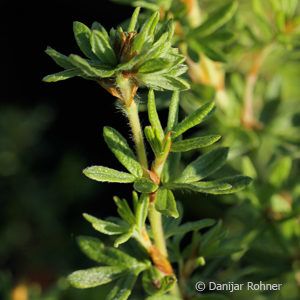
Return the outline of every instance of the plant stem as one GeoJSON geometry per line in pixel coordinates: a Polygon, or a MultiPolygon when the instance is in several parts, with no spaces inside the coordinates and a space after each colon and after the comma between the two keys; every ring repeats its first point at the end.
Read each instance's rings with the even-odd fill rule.
{"type": "Polygon", "coordinates": [[[162,220],[161,215],[155,208],[154,202],[152,202],[151,204],[150,202],[149,213],[149,218],[152,230],[154,240],[157,247],[163,256],[167,257],[168,255],[165,240],[162,224],[162,220]]]}
{"type": "MultiPolygon", "coordinates": [[[[128,78],[124,77],[121,72],[117,77],[118,87],[120,91],[122,96],[122,100],[128,117],[134,141],[136,147],[137,157],[144,170],[144,176],[148,175],[147,174],[148,168],[148,164],[144,141],[143,137],[143,133],[140,122],[137,105],[133,99],[135,90],[133,94],[132,84],[128,78]]],[[[170,264],[169,262],[167,250],[162,224],[162,219],[161,215],[155,208],[154,201],[150,203],[149,212],[149,218],[155,244],[161,255],[167,260],[168,264],[170,264]]],[[[170,293],[180,297],[180,291],[177,283],[176,282],[170,293]]],[[[163,162],[157,171],[160,178],[161,174],[164,162],[163,162]]],[[[170,267],[172,269],[171,264],[170,267]]]]}
{"type": "Polygon", "coordinates": [[[126,110],[130,125],[132,132],[137,154],[138,159],[144,169],[144,171],[148,170],[148,165],[145,147],[144,143],[142,130],[139,118],[138,112],[138,108],[134,100],[131,105],[127,107],[126,105],[126,110]]]}

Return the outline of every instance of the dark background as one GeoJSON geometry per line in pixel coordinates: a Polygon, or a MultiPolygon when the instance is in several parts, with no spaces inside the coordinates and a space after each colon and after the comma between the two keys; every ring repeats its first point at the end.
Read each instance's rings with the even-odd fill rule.
{"type": "Polygon", "coordinates": [[[104,164],[111,167],[121,168],[107,148],[102,137],[102,126],[107,125],[117,128],[125,134],[128,126],[121,114],[115,110],[114,98],[92,81],[86,81],[77,78],[57,83],[45,83],[41,81],[44,76],[61,70],[44,51],[48,45],[67,55],[71,53],[80,54],[73,35],[72,21],[80,21],[89,26],[96,20],[100,22],[107,28],[115,26],[130,16],[132,8],[113,4],[108,1],[92,1],[77,3],[73,1],[42,1],[35,3],[16,1],[1,1],[0,35],[1,41],[0,140],[0,155],[8,152],[17,157],[18,166],[13,173],[8,162],[0,159],[0,167],[9,170],[0,174],[0,236],[2,240],[0,248],[0,269],[9,272],[14,283],[21,281],[37,281],[47,286],[57,277],[65,274],[80,257],[74,241],[74,236],[91,230],[80,214],[84,211],[89,212],[101,217],[116,213],[111,196],[115,194],[129,196],[128,186],[98,184],[84,177],[81,173],[82,168],[95,164],[104,164]],[[81,224],[86,225],[86,230],[81,228],[81,224]]]}
{"type": "MultiPolygon", "coordinates": [[[[121,166],[116,160],[105,144],[102,137],[102,126],[108,125],[118,129],[123,135],[128,136],[128,123],[115,107],[115,99],[94,82],[76,78],[56,83],[42,83],[42,77],[61,70],[44,51],[48,45],[67,55],[71,53],[80,54],[73,35],[72,21],[80,21],[91,27],[92,21],[98,21],[108,29],[122,22],[132,14],[132,8],[114,4],[108,1],[92,1],[77,3],[70,1],[42,1],[38,3],[2,1],[0,22],[1,50],[0,120],[0,289],[9,289],[22,282],[28,284],[37,283],[45,290],[53,285],[59,277],[63,276],[76,269],[88,267],[88,263],[76,246],[75,237],[80,234],[96,234],[81,216],[84,211],[103,218],[117,213],[112,199],[113,195],[130,198],[131,190],[128,185],[112,184],[103,184],[92,181],[82,175],[81,170],[90,165],[103,165],[122,170],[121,166]]],[[[188,220],[201,217],[201,207],[193,205],[185,216],[188,220]]],[[[147,117],[142,113],[143,125],[147,117]]]]}

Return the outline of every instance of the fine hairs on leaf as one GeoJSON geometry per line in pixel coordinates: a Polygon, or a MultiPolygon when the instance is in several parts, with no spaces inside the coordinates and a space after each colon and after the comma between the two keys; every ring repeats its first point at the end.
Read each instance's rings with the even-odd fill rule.
{"type": "MultiPolygon", "coordinates": [[[[244,190],[251,182],[251,177],[229,173],[225,170],[216,174],[226,162],[229,147],[219,147],[220,134],[206,130],[199,134],[188,137],[189,132],[208,127],[208,121],[218,108],[217,102],[210,99],[198,97],[196,89],[189,91],[194,74],[190,65],[189,53],[195,52],[201,64],[214,65],[209,59],[225,62],[226,58],[220,47],[231,42],[236,35],[225,27],[237,11],[237,1],[232,1],[213,11],[202,23],[189,28],[183,26],[191,26],[188,3],[178,2],[178,7],[170,1],[155,1],[115,0],[121,3],[137,6],[127,24],[107,30],[99,22],[94,22],[91,28],[76,20],[73,25],[75,41],[83,54],[66,56],[49,47],[45,52],[64,70],[44,77],[44,81],[53,82],[78,76],[85,79],[94,81],[116,98],[116,106],[122,113],[117,116],[120,124],[128,122],[129,132],[125,135],[108,125],[103,128],[103,138],[113,155],[121,165],[122,171],[103,166],[90,166],[83,170],[84,176],[101,183],[126,183],[133,192],[131,201],[120,197],[118,189],[114,187],[113,200],[117,208],[118,217],[100,218],[84,213],[84,217],[97,232],[98,237],[81,236],[77,239],[79,247],[86,256],[100,265],[87,269],[75,271],[68,276],[69,283],[76,288],[90,288],[113,282],[112,288],[100,299],[113,300],[125,300],[130,298],[137,282],[142,282],[139,292],[144,294],[141,299],[172,300],[197,299],[187,288],[193,283],[192,273],[201,267],[206,272],[215,268],[204,269],[206,261],[217,254],[225,253],[229,248],[220,249],[223,244],[229,243],[219,222],[214,228],[215,220],[207,218],[181,224],[183,217],[183,209],[177,198],[177,190],[188,190],[197,195],[199,202],[214,201],[203,194],[216,195],[233,193],[244,190]],[[148,118],[139,113],[139,93],[142,88],[147,89],[148,97],[146,106],[148,118]],[[163,107],[168,107],[167,120],[164,120],[158,104],[160,97],[166,102],[163,107]],[[193,237],[184,249],[182,241],[186,235],[193,237]],[[134,150],[129,146],[128,137],[134,141],[134,150]],[[186,161],[195,152],[197,159],[186,161]],[[187,107],[193,107],[187,114],[187,107]],[[187,18],[182,24],[181,18],[187,18]],[[110,237],[104,239],[103,234],[110,237]]],[[[277,174],[281,171],[274,166],[271,176],[273,186],[281,186],[288,175],[292,163],[284,157],[278,163],[286,170],[282,176],[277,174]]],[[[100,198],[102,205],[112,200],[100,198]]],[[[249,160],[245,161],[244,165],[249,167],[249,160]]]]}

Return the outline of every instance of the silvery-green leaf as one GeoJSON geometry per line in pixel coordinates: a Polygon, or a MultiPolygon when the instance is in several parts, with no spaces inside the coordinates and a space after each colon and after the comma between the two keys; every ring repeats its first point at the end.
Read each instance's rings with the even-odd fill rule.
{"type": "Polygon", "coordinates": [[[248,177],[249,176],[235,175],[237,176],[228,177],[218,180],[218,182],[225,182],[233,186],[232,187],[230,190],[221,192],[220,194],[228,194],[237,192],[244,189],[245,188],[253,181],[252,178],[248,177]]]}
{"type": "Polygon", "coordinates": [[[188,139],[183,140],[179,141],[176,141],[172,143],[170,151],[173,152],[182,152],[189,151],[195,149],[206,147],[211,145],[218,141],[221,137],[222,136],[216,135],[208,135],[210,136],[206,136],[188,139]]]}
{"type": "Polygon", "coordinates": [[[112,289],[107,296],[105,300],[127,300],[130,295],[135,284],[138,274],[137,272],[130,272],[123,277],[119,279],[118,280],[114,285],[112,289]]]}
{"type": "Polygon", "coordinates": [[[66,56],[60,53],[52,48],[48,46],[46,50],[45,49],[46,54],[48,54],[57,64],[65,69],[70,69],[74,68],[73,64],[70,62],[69,57],[66,56]]]}
{"type": "Polygon", "coordinates": [[[134,269],[142,267],[146,265],[142,262],[127,254],[120,250],[110,247],[105,246],[99,239],[93,237],[81,236],[77,238],[77,240],[81,251],[85,254],[91,259],[99,263],[111,266],[121,266],[126,267],[129,269],[134,269]]]}
{"type": "Polygon", "coordinates": [[[118,210],[117,210],[119,214],[122,218],[124,220],[129,224],[131,225],[135,225],[136,223],[136,219],[125,198],[121,200],[119,197],[116,196],[113,198],[118,208],[118,210]]]}
{"type": "Polygon", "coordinates": [[[200,156],[199,158],[192,162],[187,166],[179,177],[175,182],[180,183],[189,183],[198,181],[208,176],[216,171],[223,166],[226,160],[228,152],[228,148],[224,147],[219,147],[205,154],[200,156]]]}
{"type": "Polygon", "coordinates": [[[136,180],[135,179],[134,185],[134,189],[139,192],[142,193],[151,193],[157,190],[158,187],[159,186],[150,180],[146,178],[140,178],[136,180]]]}
{"type": "Polygon", "coordinates": [[[189,129],[201,123],[206,116],[214,109],[214,104],[215,103],[212,102],[205,104],[188,116],[182,121],[178,124],[171,130],[173,131],[171,136],[173,140],[174,139],[189,129]]]}
{"type": "Polygon", "coordinates": [[[143,227],[144,227],[148,212],[149,202],[149,196],[145,193],[143,193],[137,203],[136,208],[136,223],[140,232],[142,231],[143,227]]]}
{"type": "Polygon", "coordinates": [[[73,23],[73,29],[75,38],[78,45],[80,49],[85,55],[91,59],[97,59],[97,56],[92,52],[90,43],[91,31],[87,26],[80,22],[77,22],[77,21],[73,23]]]}
{"type": "Polygon", "coordinates": [[[96,22],[93,22],[92,27],[91,26],[92,30],[97,30],[101,32],[104,36],[107,41],[109,41],[109,37],[108,33],[104,27],[98,22],[94,21],[96,22]]]}
{"type": "Polygon", "coordinates": [[[106,126],[103,131],[104,138],[111,151],[112,151],[119,161],[121,163],[125,166],[128,171],[136,177],[142,177],[143,173],[143,170],[135,155],[131,149],[130,148],[125,138],[116,130],[110,127],[106,126]]]}
{"type": "Polygon", "coordinates": [[[127,32],[131,32],[135,31],[136,25],[137,23],[140,10],[140,7],[137,7],[134,11],[134,12],[130,20],[130,22],[128,27],[127,32]]]}
{"type": "Polygon", "coordinates": [[[88,214],[84,213],[83,215],[86,220],[92,224],[93,228],[100,232],[104,234],[111,235],[115,235],[122,234],[128,230],[128,228],[123,227],[117,224],[107,221],[102,220],[88,214]]]}
{"type": "Polygon", "coordinates": [[[189,190],[197,192],[205,193],[210,194],[221,194],[225,192],[231,191],[232,187],[232,185],[226,182],[220,182],[216,180],[217,181],[204,181],[189,183],[175,183],[167,184],[166,186],[171,189],[176,189],[189,190]]]}
{"type": "Polygon", "coordinates": [[[167,68],[171,65],[171,63],[168,59],[164,58],[155,58],[148,60],[139,67],[139,72],[142,73],[154,73],[163,70],[167,68]]]}
{"type": "Polygon", "coordinates": [[[159,29],[155,35],[154,40],[155,42],[159,40],[163,34],[167,32],[168,34],[168,40],[171,40],[173,33],[174,23],[172,19],[169,19],[169,20],[165,22],[161,25],[159,29]]]}
{"type": "Polygon", "coordinates": [[[165,231],[165,238],[169,238],[175,235],[185,234],[186,233],[192,231],[198,231],[204,228],[214,225],[215,221],[212,219],[202,219],[202,220],[191,222],[189,222],[179,226],[169,226],[167,231],[165,231]]]}
{"type": "Polygon", "coordinates": [[[43,78],[43,81],[48,82],[55,82],[59,81],[64,80],[75,77],[76,76],[80,76],[82,75],[82,71],[78,68],[72,68],[74,69],[69,69],[56,73],[48,75],[43,78]]]}
{"type": "Polygon", "coordinates": [[[147,106],[148,110],[148,116],[150,123],[154,129],[156,127],[159,133],[160,140],[163,140],[164,136],[164,132],[161,125],[156,108],[155,99],[155,95],[153,90],[151,88],[148,94],[148,102],[147,106]]]}
{"type": "Polygon", "coordinates": [[[110,65],[115,65],[117,62],[117,60],[114,52],[105,36],[102,32],[95,30],[91,33],[91,44],[92,50],[101,62],[110,65]]]}
{"type": "Polygon", "coordinates": [[[92,268],[84,270],[79,270],[72,273],[68,276],[68,280],[71,285],[77,288],[89,288],[94,287],[108,283],[122,276],[127,272],[126,268],[119,266],[106,266],[104,267],[100,267],[92,268]]]}
{"type": "Polygon", "coordinates": [[[169,108],[168,120],[166,132],[169,132],[173,130],[173,128],[177,125],[178,121],[178,113],[180,97],[179,98],[180,94],[178,91],[174,91],[172,96],[169,108]]]}
{"type": "Polygon", "coordinates": [[[152,74],[148,74],[138,74],[138,77],[143,81],[144,85],[154,89],[155,90],[164,90],[162,89],[178,91],[182,90],[186,90],[190,88],[190,85],[184,80],[183,79],[169,76],[165,76],[152,74]]]}
{"type": "Polygon", "coordinates": [[[115,170],[110,168],[99,166],[93,166],[87,168],[83,170],[83,173],[88,177],[94,180],[102,182],[110,182],[129,183],[134,182],[136,178],[132,175],[131,174],[115,170]]]}
{"type": "Polygon", "coordinates": [[[155,204],[155,209],[161,213],[167,216],[171,216],[175,218],[179,216],[176,205],[176,202],[173,194],[172,191],[164,187],[160,187],[156,193],[155,204]]]}
{"type": "Polygon", "coordinates": [[[156,157],[160,156],[162,148],[162,140],[160,136],[159,131],[157,128],[153,128],[150,126],[146,126],[144,130],[145,136],[153,151],[156,157]]]}
{"type": "Polygon", "coordinates": [[[77,55],[71,54],[69,57],[72,64],[80,69],[86,76],[99,78],[104,77],[110,77],[115,72],[112,70],[108,70],[98,69],[94,67],[85,59],[84,59],[77,55]]]}
{"type": "Polygon", "coordinates": [[[169,69],[169,71],[167,73],[168,75],[173,77],[177,77],[187,72],[188,68],[188,66],[183,64],[181,64],[173,68],[169,69]]]}
{"type": "Polygon", "coordinates": [[[162,276],[160,272],[154,266],[143,272],[142,282],[145,290],[149,295],[155,295],[155,297],[159,295],[164,294],[169,290],[170,290],[176,281],[176,277],[174,275],[168,276],[162,276]]]}
{"type": "Polygon", "coordinates": [[[118,246],[128,241],[132,235],[133,228],[132,230],[132,228],[130,229],[126,232],[120,235],[114,242],[114,247],[118,248],[118,246]]]}
{"type": "Polygon", "coordinates": [[[141,28],[139,33],[134,40],[132,48],[132,52],[138,51],[139,52],[143,46],[143,45],[148,37],[148,35],[154,34],[153,33],[154,29],[159,19],[159,14],[158,12],[154,12],[151,17],[148,18],[144,23],[141,28]]]}

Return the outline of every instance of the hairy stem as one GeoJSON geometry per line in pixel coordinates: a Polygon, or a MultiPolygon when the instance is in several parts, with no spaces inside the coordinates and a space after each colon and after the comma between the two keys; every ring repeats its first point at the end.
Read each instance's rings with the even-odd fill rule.
{"type": "Polygon", "coordinates": [[[167,257],[168,255],[165,240],[162,224],[162,220],[161,215],[155,208],[154,202],[152,202],[151,204],[150,202],[149,213],[149,218],[155,243],[157,247],[163,256],[167,257]]]}
{"type": "MultiPolygon", "coordinates": [[[[121,91],[122,99],[129,121],[136,149],[138,159],[142,166],[144,170],[144,175],[146,175],[148,170],[148,163],[147,158],[141,125],[139,117],[137,105],[133,99],[132,89],[130,79],[124,78],[122,74],[119,74],[117,80],[120,91],[121,91]]],[[[172,273],[172,268],[169,262],[167,250],[162,224],[162,219],[161,215],[155,208],[154,202],[151,202],[149,209],[149,218],[155,244],[160,254],[166,259],[166,263],[169,268],[172,273]]],[[[177,283],[176,283],[174,288],[170,291],[173,295],[180,296],[180,292],[177,283]]],[[[160,177],[162,170],[162,166],[158,171],[158,176],[160,177]]]]}
{"type": "Polygon", "coordinates": [[[137,156],[140,163],[146,172],[147,168],[148,170],[148,165],[145,147],[144,143],[143,134],[139,118],[137,105],[134,100],[131,105],[127,107],[126,106],[126,110],[129,121],[133,136],[134,141],[136,148],[137,156]]]}

